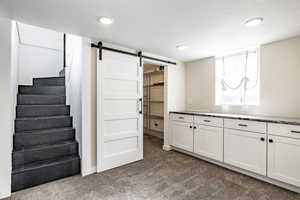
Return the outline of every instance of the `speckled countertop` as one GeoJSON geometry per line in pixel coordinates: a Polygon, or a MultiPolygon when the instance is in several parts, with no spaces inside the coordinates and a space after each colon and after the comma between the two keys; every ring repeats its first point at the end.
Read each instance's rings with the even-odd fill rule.
{"type": "Polygon", "coordinates": [[[300,125],[300,119],[298,118],[287,118],[263,116],[242,115],[233,114],[215,113],[207,112],[187,111],[172,111],[169,113],[181,114],[194,115],[198,116],[217,117],[232,119],[246,120],[255,121],[265,122],[274,123],[285,124],[296,125],[300,125]]]}

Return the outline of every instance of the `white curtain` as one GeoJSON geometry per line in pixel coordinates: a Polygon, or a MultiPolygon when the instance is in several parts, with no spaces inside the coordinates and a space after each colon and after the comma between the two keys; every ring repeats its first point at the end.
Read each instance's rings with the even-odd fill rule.
{"type": "Polygon", "coordinates": [[[225,57],[221,57],[216,59],[216,103],[220,105],[224,104],[231,105],[254,105],[258,104],[259,96],[259,74],[258,53],[258,49],[255,50],[247,51],[225,57]]]}

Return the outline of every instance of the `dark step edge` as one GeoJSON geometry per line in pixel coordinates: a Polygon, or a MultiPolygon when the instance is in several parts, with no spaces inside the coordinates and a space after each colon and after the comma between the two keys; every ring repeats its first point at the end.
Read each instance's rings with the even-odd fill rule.
{"type": "Polygon", "coordinates": [[[66,105],[66,95],[60,95],[42,94],[18,94],[17,97],[17,105],[66,105]]]}
{"type": "Polygon", "coordinates": [[[16,94],[19,96],[25,96],[30,97],[28,96],[42,97],[48,97],[46,96],[51,97],[66,97],[66,95],[62,95],[50,94],[16,94]]]}
{"type": "Polygon", "coordinates": [[[66,88],[66,86],[62,85],[63,86],[57,85],[52,85],[54,86],[48,85],[41,86],[29,85],[18,85],[18,89],[20,87],[35,88],[42,88],[46,87],[47,89],[47,87],[54,88],[66,88]]]}
{"type": "Polygon", "coordinates": [[[61,79],[65,79],[65,77],[58,76],[55,76],[51,77],[43,77],[33,78],[33,80],[37,80],[42,79],[40,80],[52,79],[56,79],[54,78],[61,79]]]}
{"type": "Polygon", "coordinates": [[[24,148],[20,149],[13,150],[13,153],[22,153],[28,151],[44,150],[49,149],[65,146],[72,145],[77,145],[78,148],[78,142],[75,140],[67,140],[65,141],[60,142],[53,144],[45,144],[29,146],[24,148]]]}
{"type": "Polygon", "coordinates": [[[26,173],[27,171],[31,171],[36,170],[40,168],[47,167],[55,166],[55,165],[67,163],[74,160],[79,160],[80,162],[80,158],[79,155],[74,155],[70,156],[66,156],[57,158],[44,161],[40,161],[24,165],[24,166],[16,168],[12,170],[12,175],[15,175],[21,173],[26,173]]]}
{"type": "Polygon", "coordinates": [[[14,135],[20,135],[35,134],[44,134],[52,132],[68,131],[71,131],[69,130],[75,131],[75,128],[71,127],[63,127],[59,128],[50,128],[44,129],[32,130],[17,132],[16,131],[14,135]]]}
{"type": "Polygon", "coordinates": [[[41,104],[43,105],[37,104],[23,104],[15,106],[18,107],[62,107],[66,108],[64,107],[70,108],[70,105],[58,104],[43,104],[45,105],[41,104]]]}
{"type": "Polygon", "coordinates": [[[40,116],[24,117],[20,117],[15,119],[15,121],[20,120],[20,121],[22,120],[24,121],[29,120],[33,120],[48,119],[53,119],[62,118],[60,119],[67,118],[73,118],[72,116],[68,115],[55,115],[51,116],[40,116]]]}

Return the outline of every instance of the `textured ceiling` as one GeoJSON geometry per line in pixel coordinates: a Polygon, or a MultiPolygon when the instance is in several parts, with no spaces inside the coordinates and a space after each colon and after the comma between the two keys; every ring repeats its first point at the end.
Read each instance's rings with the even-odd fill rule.
{"type": "Polygon", "coordinates": [[[10,17],[21,22],[84,36],[129,47],[180,60],[185,61],[211,56],[225,52],[269,42],[293,36],[300,34],[300,0],[176,0],[55,0],[0,0],[0,11],[7,12],[10,17]],[[263,17],[264,21],[261,26],[250,28],[244,27],[243,22],[247,19],[258,16],[263,17]],[[96,22],[99,16],[109,16],[114,18],[114,24],[110,26],[105,26],[96,22]],[[189,47],[183,51],[179,51],[174,47],[178,44],[184,44],[189,47]]]}

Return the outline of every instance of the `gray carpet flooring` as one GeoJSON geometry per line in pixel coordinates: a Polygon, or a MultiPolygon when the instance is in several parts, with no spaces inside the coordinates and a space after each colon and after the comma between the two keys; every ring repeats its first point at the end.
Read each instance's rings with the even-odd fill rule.
{"type": "Polygon", "coordinates": [[[160,200],[300,200],[300,195],[280,188],[228,170],[195,158],[173,151],[167,152],[162,150],[162,141],[153,137],[145,136],[144,149],[144,160],[114,169],[98,174],[91,175],[86,177],[76,176],[56,181],[14,193],[11,198],[14,200],[96,200],[100,199],[115,200],[139,200],[143,199],[160,200]]]}

